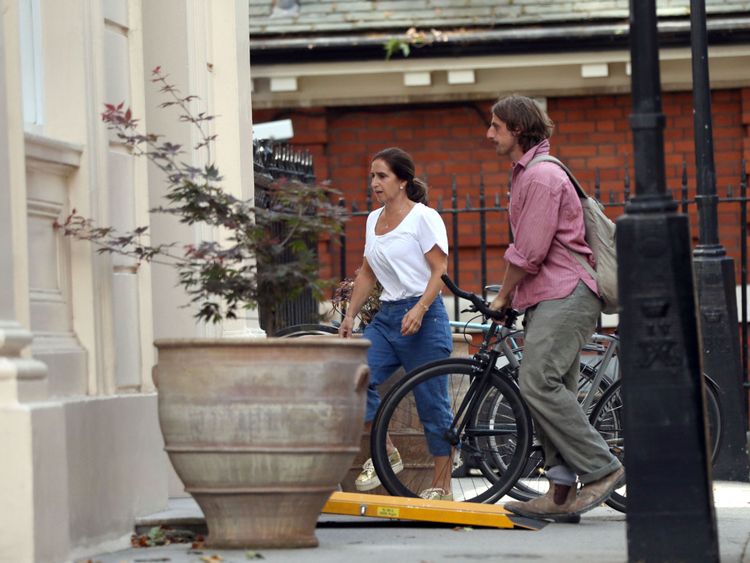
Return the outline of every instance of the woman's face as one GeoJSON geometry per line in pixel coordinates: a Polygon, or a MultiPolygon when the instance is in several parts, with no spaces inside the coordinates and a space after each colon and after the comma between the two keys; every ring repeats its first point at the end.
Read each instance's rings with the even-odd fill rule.
{"type": "Polygon", "coordinates": [[[386,162],[380,159],[375,159],[371,165],[371,188],[377,199],[380,203],[385,204],[397,198],[402,191],[402,185],[405,190],[406,181],[399,179],[392,171],[386,162]]]}

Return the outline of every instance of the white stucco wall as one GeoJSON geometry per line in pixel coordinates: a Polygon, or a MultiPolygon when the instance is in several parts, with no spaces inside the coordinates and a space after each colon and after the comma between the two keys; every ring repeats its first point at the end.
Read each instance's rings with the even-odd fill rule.
{"type": "MultiPolygon", "coordinates": [[[[185,297],[169,277],[126,259],[98,255],[90,245],[62,238],[53,228],[54,219],[62,219],[73,209],[101,224],[125,229],[150,223],[151,188],[162,182],[150,176],[146,160],[136,159],[107,132],[99,117],[105,102],[125,101],[148,127],[154,101],[148,63],[157,57],[174,79],[189,78],[181,87],[196,88],[212,102],[209,110],[227,117],[218,127],[222,170],[239,194],[252,194],[247,6],[245,1],[167,0],[157,3],[137,0],[0,0],[0,329],[0,437],[7,453],[0,467],[0,562],[62,562],[128,545],[136,518],[164,508],[168,498],[170,468],[158,427],[157,398],[150,373],[155,361],[153,334],[177,336],[176,324],[192,335],[201,333],[188,313],[180,309],[185,297]],[[38,123],[24,123],[22,77],[26,70],[21,55],[20,11],[27,2],[39,11],[38,123]],[[145,21],[162,11],[163,21],[145,21]],[[206,63],[216,56],[212,71],[206,63]]],[[[252,333],[252,321],[239,328],[252,333]]]]}

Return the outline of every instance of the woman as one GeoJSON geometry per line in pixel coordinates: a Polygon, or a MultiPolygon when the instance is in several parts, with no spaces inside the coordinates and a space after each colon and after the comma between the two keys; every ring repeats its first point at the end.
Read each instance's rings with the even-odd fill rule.
{"type": "MultiPolygon", "coordinates": [[[[402,366],[407,372],[428,362],[449,357],[452,350],[452,340],[448,317],[440,293],[442,285],[441,275],[447,271],[448,242],[444,223],[436,211],[425,206],[427,185],[415,176],[414,162],[409,154],[398,148],[387,148],[374,155],[371,164],[371,189],[382,206],[368,215],[366,229],[366,241],[363,262],[355,279],[350,305],[339,329],[339,335],[344,338],[351,336],[355,318],[376,283],[383,285],[379,311],[365,329],[364,336],[372,342],[367,356],[371,374],[367,400],[365,430],[370,431],[380,400],[377,387],[402,366]]],[[[415,394],[430,453],[434,456],[435,468],[432,487],[421,492],[420,497],[435,500],[452,500],[451,485],[451,445],[442,437],[453,419],[446,386],[430,388],[425,384],[418,387],[415,394]]],[[[369,458],[355,482],[357,489],[364,491],[376,488],[381,483],[369,458]]],[[[396,474],[403,469],[401,457],[389,438],[387,446],[391,465],[396,474]]]]}

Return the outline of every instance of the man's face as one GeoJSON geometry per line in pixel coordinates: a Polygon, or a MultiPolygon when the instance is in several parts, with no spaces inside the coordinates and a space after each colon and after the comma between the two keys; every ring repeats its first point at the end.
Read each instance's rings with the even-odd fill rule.
{"type": "MultiPolygon", "coordinates": [[[[514,159],[517,159],[516,155],[520,149],[517,139],[507,128],[505,123],[492,113],[491,116],[491,122],[486,134],[486,138],[490,140],[495,145],[496,153],[500,156],[509,156],[514,159]]],[[[521,155],[524,153],[521,150],[521,155]]]]}

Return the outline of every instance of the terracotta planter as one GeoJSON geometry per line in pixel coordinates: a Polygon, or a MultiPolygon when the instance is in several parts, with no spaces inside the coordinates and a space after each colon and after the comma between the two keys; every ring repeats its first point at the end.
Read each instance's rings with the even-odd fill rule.
{"type": "Polygon", "coordinates": [[[359,449],[368,376],[365,357],[369,341],[314,337],[302,339],[238,339],[158,340],[159,360],[155,372],[159,396],[159,417],[166,449],[178,475],[204,512],[209,532],[206,545],[217,548],[282,548],[318,546],[314,531],[318,516],[329,495],[343,478],[359,449]]]}

